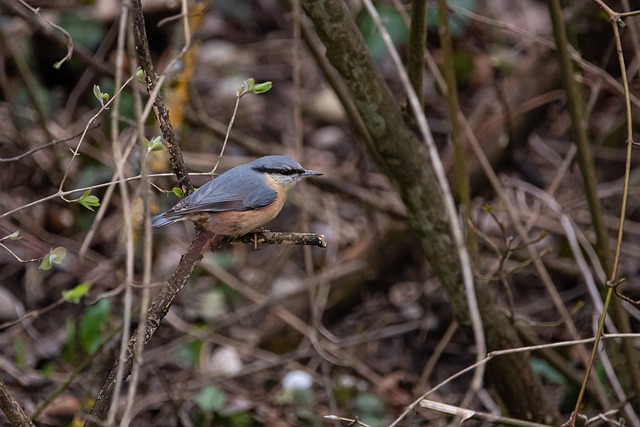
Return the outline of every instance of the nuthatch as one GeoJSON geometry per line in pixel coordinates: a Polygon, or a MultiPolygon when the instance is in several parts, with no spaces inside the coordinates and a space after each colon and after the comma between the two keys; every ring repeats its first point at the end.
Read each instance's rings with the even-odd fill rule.
{"type": "Polygon", "coordinates": [[[262,157],[252,162],[232,168],[204,185],[162,214],[152,217],[152,227],[158,228],[180,221],[206,221],[206,228],[217,235],[238,237],[255,230],[275,218],[283,207],[288,190],[300,180],[306,177],[322,175],[322,173],[303,169],[301,165],[290,157],[278,155],[262,157]]]}

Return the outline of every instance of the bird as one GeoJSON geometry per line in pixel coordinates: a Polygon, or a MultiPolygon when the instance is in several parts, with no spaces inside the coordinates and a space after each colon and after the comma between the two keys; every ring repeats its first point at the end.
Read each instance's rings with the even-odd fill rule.
{"type": "Polygon", "coordinates": [[[289,189],[304,178],[323,175],[319,172],[305,169],[296,161],[290,157],[282,155],[263,156],[251,162],[230,169],[205,184],[165,212],[152,218],[152,227],[159,228],[181,221],[203,222],[206,229],[219,236],[227,236],[233,238],[242,236],[258,229],[276,217],[282,209],[289,189]]]}

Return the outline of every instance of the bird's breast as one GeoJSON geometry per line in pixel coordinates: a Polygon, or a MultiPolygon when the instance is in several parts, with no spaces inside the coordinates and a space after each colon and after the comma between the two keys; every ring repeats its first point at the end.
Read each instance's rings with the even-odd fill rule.
{"type": "Polygon", "coordinates": [[[261,227],[275,218],[281,211],[286,199],[286,192],[280,192],[272,204],[264,207],[242,211],[227,211],[210,214],[208,219],[207,228],[214,233],[234,237],[242,236],[261,227]]]}

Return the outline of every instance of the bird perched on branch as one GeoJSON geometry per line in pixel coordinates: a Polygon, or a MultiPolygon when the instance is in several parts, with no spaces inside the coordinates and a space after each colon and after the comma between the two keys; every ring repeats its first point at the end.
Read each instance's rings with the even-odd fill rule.
{"type": "Polygon", "coordinates": [[[152,227],[158,228],[180,221],[190,220],[195,222],[203,221],[207,229],[217,235],[239,237],[257,229],[275,218],[283,207],[288,190],[303,178],[322,175],[322,173],[304,169],[298,162],[287,156],[277,155],[263,157],[249,163],[232,168],[205,184],[196,191],[183,199],[167,211],[152,218],[152,227]]]}

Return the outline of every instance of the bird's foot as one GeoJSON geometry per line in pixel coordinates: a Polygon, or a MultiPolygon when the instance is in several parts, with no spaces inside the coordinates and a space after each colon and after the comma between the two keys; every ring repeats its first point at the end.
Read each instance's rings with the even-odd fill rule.
{"type": "Polygon", "coordinates": [[[252,231],[253,237],[254,250],[258,250],[258,234],[262,233],[266,231],[263,227],[259,227],[258,229],[252,231]]]}

